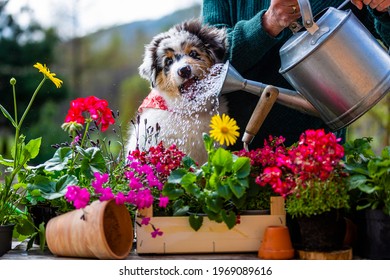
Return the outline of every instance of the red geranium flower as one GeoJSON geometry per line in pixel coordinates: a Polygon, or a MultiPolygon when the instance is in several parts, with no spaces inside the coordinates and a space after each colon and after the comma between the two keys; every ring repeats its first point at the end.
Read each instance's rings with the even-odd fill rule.
{"type": "Polygon", "coordinates": [[[101,131],[104,132],[110,125],[116,123],[113,117],[107,101],[103,99],[100,99],[94,96],[90,96],[85,98],[78,98],[70,102],[70,108],[65,118],[65,123],[69,123],[74,122],[81,124],[85,123],[86,119],[83,113],[89,113],[87,117],[95,121],[98,126],[101,126],[101,131]]]}

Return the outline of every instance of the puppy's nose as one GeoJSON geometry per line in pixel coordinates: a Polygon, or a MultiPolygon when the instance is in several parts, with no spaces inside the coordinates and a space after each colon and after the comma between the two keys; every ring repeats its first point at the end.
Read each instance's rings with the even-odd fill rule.
{"type": "Polygon", "coordinates": [[[191,74],[191,67],[187,65],[188,66],[181,67],[183,68],[178,69],[178,75],[183,78],[187,79],[190,78],[191,74]]]}

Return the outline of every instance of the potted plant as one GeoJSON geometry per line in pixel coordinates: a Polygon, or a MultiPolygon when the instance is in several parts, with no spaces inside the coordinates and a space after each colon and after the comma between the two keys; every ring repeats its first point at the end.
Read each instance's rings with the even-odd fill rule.
{"type": "MultiPolygon", "coordinates": [[[[272,225],[285,225],[285,219],[283,203],[275,200],[271,209],[271,215],[242,215],[242,211],[252,196],[248,195],[251,187],[250,182],[251,171],[256,172],[251,166],[251,159],[226,149],[229,145],[234,144],[238,137],[237,126],[235,120],[226,115],[216,115],[211,118],[210,133],[203,133],[204,145],[208,155],[207,161],[202,165],[197,164],[194,160],[186,155],[182,157],[181,163],[171,170],[162,190],[162,195],[166,196],[169,200],[164,216],[157,216],[155,207],[141,210],[140,215],[153,216],[153,222],[155,226],[137,227],[137,253],[144,253],[202,253],[234,251],[239,252],[245,252],[258,251],[265,228],[272,225]],[[156,228],[161,228],[164,232],[159,239],[147,236],[154,232],[156,228]],[[228,240],[234,240],[238,241],[233,244],[228,240]],[[190,244],[197,244],[195,247],[190,244]]],[[[270,193],[264,193],[268,200],[266,207],[270,208],[270,193]]]]}
{"type": "MultiPolygon", "coordinates": [[[[23,123],[36,97],[42,86],[47,79],[51,80],[57,88],[61,87],[62,81],[56,77],[56,73],[51,73],[49,69],[44,65],[37,63],[33,66],[43,74],[43,78],[34,92],[27,107],[19,120],[16,91],[15,86],[17,80],[13,78],[9,81],[13,89],[14,114],[9,113],[6,108],[0,105],[0,108],[3,114],[10,122],[15,129],[14,143],[12,149],[12,158],[8,159],[0,155],[0,164],[5,167],[3,179],[0,183],[0,227],[6,227],[11,229],[15,226],[16,232],[22,236],[30,236],[38,233],[34,229],[29,214],[23,207],[22,202],[26,194],[26,177],[30,167],[26,164],[38,155],[41,143],[41,138],[33,139],[26,143],[26,137],[22,133],[23,123]]],[[[1,238],[1,242],[7,242],[1,254],[3,254],[10,249],[12,240],[9,238],[13,235],[8,234],[7,240],[1,238]]]]}
{"type": "Polygon", "coordinates": [[[376,153],[371,146],[372,137],[364,137],[349,141],[344,144],[346,157],[346,169],[350,175],[349,178],[349,187],[351,199],[351,204],[356,211],[355,219],[358,229],[358,238],[356,246],[356,251],[360,256],[372,259],[390,259],[390,165],[390,146],[384,147],[380,153],[376,153]]]}
{"type": "Polygon", "coordinates": [[[27,190],[27,194],[25,198],[25,202],[35,220],[41,221],[47,224],[51,217],[74,210],[72,206],[64,197],[68,186],[78,185],[83,186],[90,186],[92,182],[95,178],[93,174],[97,172],[102,174],[112,172],[122,164],[124,159],[124,155],[121,143],[121,139],[118,140],[119,147],[118,151],[114,152],[111,143],[112,142],[102,135],[111,125],[115,124],[115,120],[116,116],[108,106],[108,101],[93,96],[82,98],[78,98],[71,101],[69,110],[62,127],[68,133],[72,141],[68,143],[57,144],[53,145],[56,150],[51,158],[45,162],[31,168],[26,176],[27,190]],[[35,213],[50,214],[47,218],[35,213]]]}
{"type": "Polygon", "coordinates": [[[246,193],[245,204],[243,211],[245,212],[256,211],[261,211],[265,213],[269,212],[270,206],[270,198],[277,195],[269,184],[264,186],[259,180],[259,175],[263,172],[266,167],[276,164],[276,154],[280,153],[286,149],[283,145],[284,139],[283,137],[274,137],[270,136],[268,141],[264,141],[264,146],[253,150],[249,150],[243,149],[234,153],[239,156],[247,157],[250,159],[251,171],[249,177],[249,187],[246,193]]]}
{"type": "Polygon", "coordinates": [[[323,129],[305,131],[295,145],[287,148],[281,148],[274,154],[274,158],[270,159],[271,163],[259,176],[257,180],[262,186],[271,185],[274,190],[285,198],[286,212],[298,221],[302,240],[301,249],[312,251],[330,251],[342,249],[343,245],[345,224],[342,211],[349,208],[349,200],[347,175],[344,169],[342,159],[344,155],[343,147],[333,133],[326,133],[323,129]]]}
{"type": "MultiPolygon", "coordinates": [[[[123,259],[129,254],[133,241],[133,232],[131,217],[135,217],[137,210],[151,207],[153,204],[164,209],[168,203],[168,198],[162,195],[161,191],[164,182],[172,169],[181,162],[182,153],[173,145],[166,149],[161,143],[156,146],[152,146],[147,152],[134,151],[122,163],[108,173],[94,172],[94,178],[89,185],[76,185],[68,186],[65,198],[78,209],[56,217],[49,221],[46,232],[49,249],[55,254],[62,256],[93,257],[107,259],[123,259]],[[72,231],[66,230],[72,227],[72,231]]],[[[152,224],[150,217],[142,216],[138,222],[140,226],[152,224]]],[[[155,238],[163,234],[163,230],[155,227],[150,237],[155,238]]]]}
{"type": "Polygon", "coordinates": [[[234,120],[225,115],[221,117],[218,115],[214,115],[210,123],[216,126],[211,132],[211,137],[204,132],[203,139],[208,156],[208,160],[203,166],[198,166],[192,159],[187,157],[183,161],[183,167],[172,171],[163,190],[163,194],[169,197],[169,199],[175,201],[173,206],[174,210],[174,215],[183,215],[183,213],[189,213],[189,223],[194,230],[198,230],[202,226],[204,214],[211,220],[218,222],[224,222],[229,229],[233,228],[238,221],[237,216],[238,210],[245,202],[245,194],[249,186],[248,177],[250,173],[250,158],[238,156],[220,146],[213,145],[216,139],[221,145],[226,144],[234,144],[238,134],[237,130],[238,128],[234,120]],[[226,127],[226,134],[221,133],[220,126],[226,127]]]}

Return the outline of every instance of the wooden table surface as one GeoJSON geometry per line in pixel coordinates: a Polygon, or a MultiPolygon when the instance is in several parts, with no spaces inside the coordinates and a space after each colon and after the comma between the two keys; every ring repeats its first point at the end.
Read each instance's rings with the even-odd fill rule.
{"type": "MultiPolygon", "coordinates": [[[[251,253],[238,253],[194,254],[180,254],[176,255],[172,254],[143,254],[139,255],[134,248],[126,259],[131,260],[131,259],[138,260],[155,260],[160,259],[173,260],[177,259],[184,260],[251,260],[258,259],[257,252],[251,253]]],[[[30,250],[26,251],[26,243],[13,242],[13,249],[1,257],[0,256],[0,260],[37,260],[44,259],[57,260],[74,259],[78,259],[83,260],[80,258],[59,257],[54,255],[47,249],[42,252],[36,244],[30,250]]]]}

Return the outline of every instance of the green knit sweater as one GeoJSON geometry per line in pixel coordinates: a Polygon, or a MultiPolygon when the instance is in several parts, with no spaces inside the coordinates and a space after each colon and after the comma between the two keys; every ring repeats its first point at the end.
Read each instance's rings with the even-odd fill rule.
{"type": "MultiPolygon", "coordinates": [[[[293,33],[287,28],[275,38],[271,37],[262,29],[261,20],[263,15],[270,4],[270,0],[203,0],[202,15],[204,23],[227,28],[229,47],[229,51],[226,58],[243,77],[280,87],[292,89],[291,85],[279,73],[280,66],[279,49],[293,33]]],[[[262,146],[264,139],[271,135],[278,136],[283,135],[288,145],[298,140],[300,134],[305,130],[311,128],[323,128],[328,129],[325,123],[320,119],[307,115],[281,105],[275,104],[252,144],[251,148],[262,146]]],[[[236,119],[240,128],[240,135],[243,135],[245,127],[259,98],[246,92],[235,92],[227,95],[230,116],[236,119]]],[[[352,9],[355,14],[377,38],[381,38],[385,45],[390,45],[390,16],[386,13],[377,13],[367,8],[360,11],[350,4],[344,8],[352,9]]],[[[310,0],[313,16],[329,6],[338,7],[344,0],[328,1],[320,0],[316,1],[310,0]]],[[[239,141],[233,149],[242,148],[242,143],[239,141]]],[[[345,136],[345,129],[338,132],[341,137],[345,136]]]]}

